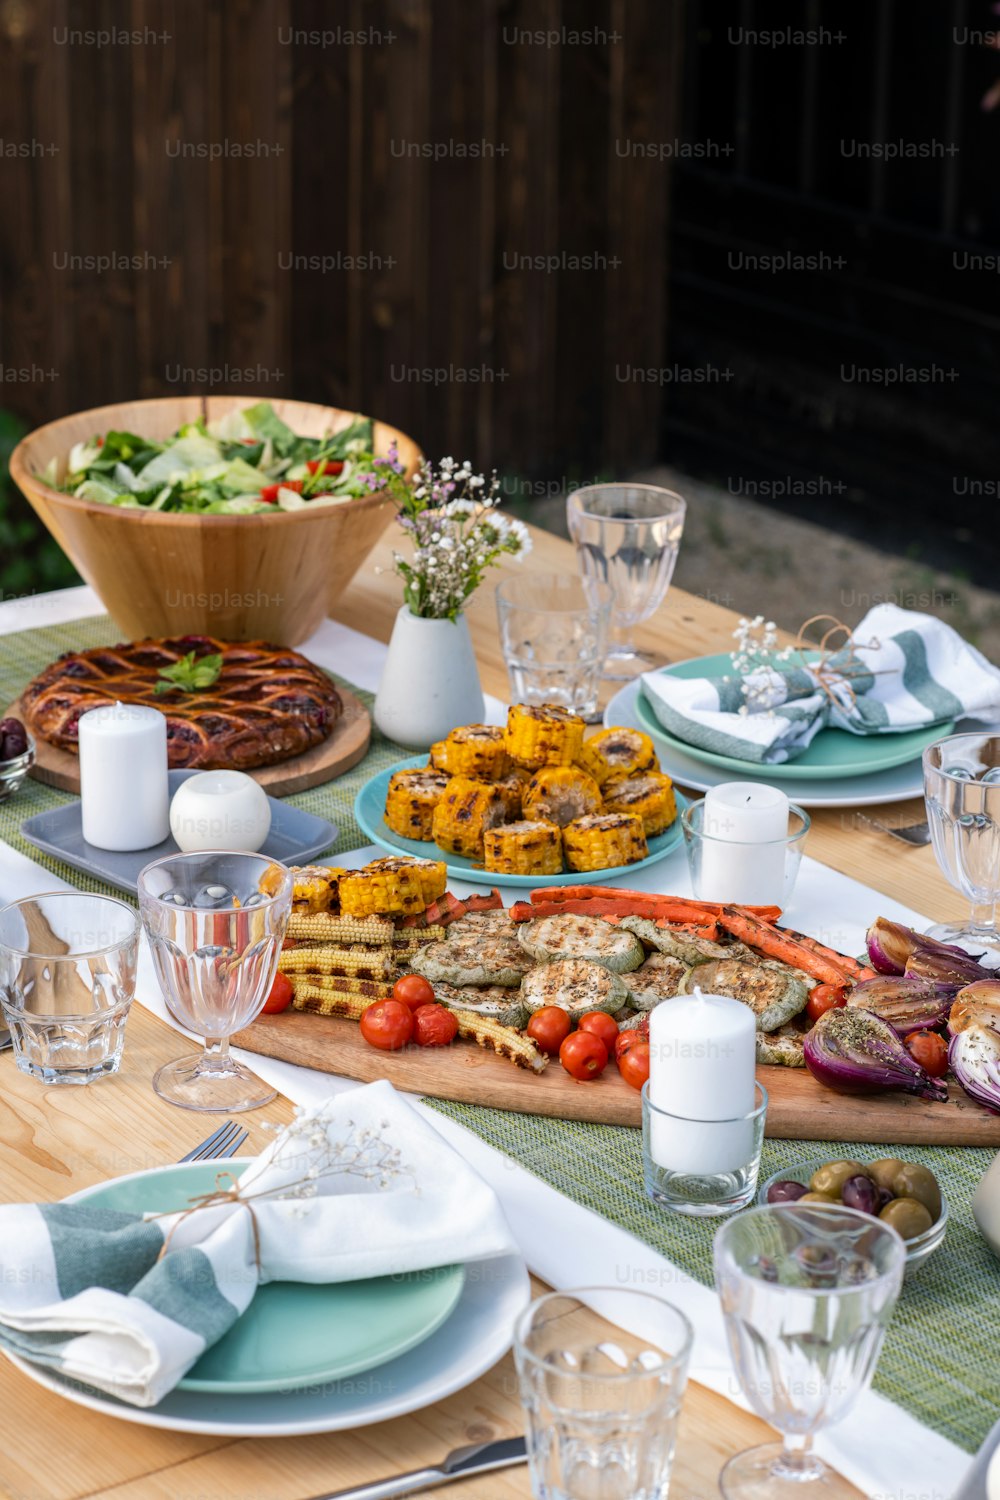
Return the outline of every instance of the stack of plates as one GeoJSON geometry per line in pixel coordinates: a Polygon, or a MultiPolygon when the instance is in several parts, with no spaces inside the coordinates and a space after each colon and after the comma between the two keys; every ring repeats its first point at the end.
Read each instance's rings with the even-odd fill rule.
{"type": "MultiPolygon", "coordinates": [[[[796,802],[807,807],[863,806],[900,801],[923,795],[921,756],[925,747],[955,731],[954,721],[919,730],[875,736],[859,736],[837,729],[820,730],[807,750],[793,761],[781,764],[756,764],[707,751],[674,737],[658,721],[636,679],[612,698],[604,714],[604,725],[624,725],[644,730],[654,739],[663,769],[682,785],[704,791],[723,782],[746,780],[784,786],[796,802]]],[[[686,679],[704,677],[716,679],[733,673],[729,652],[675,663],[663,669],[664,673],[686,679]]]]}
{"type": "MultiPolygon", "coordinates": [[[[531,1295],[525,1263],[513,1254],[468,1269],[462,1265],[330,1286],[273,1282],[260,1288],[249,1308],[220,1342],[207,1351],[175,1389],[154,1408],[137,1408],[11,1355],[13,1362],[36,1382],[78,1404],[137,1424],[183,1431],[240,1436],[280,1436],[351,1429],[424,1408],[467,1386],[502,1358],[511,1345],[514,1323],[531,1295]]],[[[214,1190],[219,1163],[208,1161],[157,1169],[119,1178],[85,1190],[67,1199],[131,1213],[186,1209],[192,1196],[214,1190]]]]}

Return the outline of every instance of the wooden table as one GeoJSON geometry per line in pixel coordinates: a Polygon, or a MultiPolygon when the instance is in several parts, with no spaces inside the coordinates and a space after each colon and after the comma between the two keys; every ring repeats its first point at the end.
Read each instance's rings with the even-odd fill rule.
{"type": "MultiPolygon", "coordinates": [[[[0,1446],[0,1491],[11,1500],[74,1500],[101,1495],[120,1500],[298,1500],[438,1461],[450,1448],[524,1430],[510,1356],[474,1385],[432,1408],[358,1432],[287,1439],[238,1440],[158,1431],[103,1417],[50,1395],[0,1358],[0,1397],[8,1440],[0,1446]]],[[[10,1053],[0,1055],[0,1192],[6,1201],[52,1201],[107,1177],[175,1161],[212,1128],[212,1119],[170,1107],[152,1093],[151,1074],[185,1045],[179,1035],[139,1005],[130,1018],[123,1066],[120,1075],[88,1090],[45,1089],[16,1072],[10,1053]]],[[[849,808],[815,813],[809,854],[938,920],[961,914],[961,904],[938,873],[930,850],[908,850],[860,824],[849,808]]],[[[729,1456],[772,1435],[766,1425],[704,1388],[692,1383],[685,1402],[671,1494],[674,1500],[702,1500],[716,1492],[718,1471],[729,1456]]],[[[655,619],[638,631],[640,644],[676,658],[728,649],[735,616],[705,600],[673,590],[655,619]]],[[[388,640],[399,599],[388,539],[364,570],[346,593],[336,618],[364,633],[388,640]]],[[[492,588],[487,584],[471,607],[470,620],[485,689],[506,698],[508,687],[496,636],[492,588]]],[[[443,1492],[459,1500],[515,1500],[531,1493],[524,1467],[451,1485],[443,1492]]],[[[574,571],[573,550],[562,540],[535,532],[535,551],[519,566],[538,571],[574,571]]],[[[260,1123],[290,1118],[291,1104],[282,1099],[244,1118],[251,1132],[246,1151],[255,1153],[267,1142],[260,1123]]],[[[889,810],[903,821],[922,815],[920,802],[889,810]]],[[[861,1493],[845,1483],[845,1498],[861,1493]]]]}

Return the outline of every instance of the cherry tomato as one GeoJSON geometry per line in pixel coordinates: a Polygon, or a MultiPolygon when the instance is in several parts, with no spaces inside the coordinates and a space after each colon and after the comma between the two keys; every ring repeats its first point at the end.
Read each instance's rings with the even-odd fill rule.
{"type": "Polygon", "coordinates": [[[578,1031],[566,1037],[559,1050],[559,1057],[564,1069],[577,1079],[584,1081],[597,1078],[605,1068],[608,1060],[608,1051],[603,1041],[591,1032],[578,1031]]]}
{"type": "Polygon", "coordinates": [[[284,480],[274,484],[263,486],[260,491],[260,500],[267,503],[278,503],[278,490],[282,488],[291,490],[297,493],[301,493],[304,481],[300,480],[284,480]]]}
{"type": "Polygon", "coordinates": [[[421,1006],[432,1004],[435,1000],[435,994],[432,986],[424,977],[416,974],[408,974],[397,980],[393,987],[392,998],[414,1010],[421,1006]]]}
{"type": "Polygon", "coordinates": [[[622,1078],[633,1088],[640,1091],[649,1076],[650,1064],[650,1044],[640,1040],[623,1054],[619,1062],[619,1070],[622,1078]]]}
{"type": "Polygon", "coordinates": [[[277,1014],[287,1009],[293,997],[293,988],[290,980],[285,974],[277,972],[267,998],[262,1008],[261,1014],[277,1014]]]}
{"type": "Polygon", "coordinates": [[[396,1000],[390,999],[376,1002],[366,1008],[361,1017],[360,1026],[361,1034],[369,1044],[382,1050],[400,1050],[413,1038],[414,1026],[413,1015],[409,1007],[396,1000]]]}
{"type": "Polygon", "coordinates": [[[296,939],[287,936],[282,939],[282,950],[286,950],[293,949],[297,944],[296,939]]]}
{"type": "Polygon", "coordinates": [[[618,1039],[619,1031],[618,1026],[612,1017],[603,1012],[596,1011],[587,1013],[580,1018],[578,1025],[578,1029],[598,1036],[604,1043],[610,1055],[612,1054],[618,1039]]]}
{"type": "Polygon", "coordinates": [[[345,462],[327,459],[307,461],[306,466],[309,472],[313,474],[320,472],[324,474],[339,475],[343,470],[345,462]]]}
{"type": "Polygon", "coordinates": [[[534,1040],[541,1050],[549,1055],[556,1055],[570,1032],[571,1026],[569,1015],[561,1006],[545,1006],[533,1013],[527,1027],[527,1034],[534,1040]]]}
{"type": "Polygon", "coordinates": [[[919,1032],[906,1037],[905,1044],[911,1055],[931,1077],[943,1077],[947,1071],[948,1065],[948,1050],[946,1042],[939,1034],[928,1032],[919,1032]]]}
{"type": "Polygon", "coordinates": [[[816,985],[810,993],[806,1008],[809,1019],[814,1022],[818,1021],[823,1014],[832,1009],[844,1007],[847,1001],[847,991],[843,986],[827,983],[816,985]]]}
{"type": "Polygon", "coordinates": [[[644,1035],[637,1029],[621,1030],[614,1047],[614,1054],[616,1062],[620,1064],[622,1057],[637,1044],[648,1042],[648,1034],[644,1035]]]}
{"type": "Polygon", "coordinates": [[[430,1047],[446,1046],[453,1042],[458,1032],[458,1022],[454,1014],[443,1005],[438,1003],[432,1003],[419,1006],[413,1011],[414,1039],[419,1046],[430,1047]]]}

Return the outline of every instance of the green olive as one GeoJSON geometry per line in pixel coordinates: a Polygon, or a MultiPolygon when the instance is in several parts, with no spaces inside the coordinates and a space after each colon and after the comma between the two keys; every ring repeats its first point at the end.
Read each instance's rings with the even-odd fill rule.
{"type": "Polygon", "coordinates": [[[901,1170],[904,1164],[899,1158],[885,1158],[870,1164],[866,1170],[877,1186],[884,1188],[894,1193],[893,1182],[897,1172],[901,1170]]]}
{"type": "Polygon", "coordinates": [[[914,1198],[906,1197],[898,1197],[889,1203],[882,1209],[879,1218],[897,1231],[904,1240],[911,1240],[923,1234],[931,1228],[933,1221],[929,1212],[925,1205],[914,1198]]]}
{"type": "Polygon", "coordinates": [[[914,1199],[924,1205],[931,1216],[932,1222],[940,1216],[942,1204],[940,1189],[933,1174],[921,1164],[909,1162],[903,1164],[894,1177],[891,1186],[897,1197],[914,1199]]]}
{"type": "Polygon", "coordinates": [[[839,1203],[840,1199],[832,1193],[812,1190],[806,1193],[796,1200],[796,1204],[809,1203],[839,1203]]]}
{"type": "Polygon", "coordinates": [[[851,1177],[860,1174],[866,1174],[867,1169],[856,1161],[846,1160],[836,1160],[824,1164],[815,1170],[811,1176],[809,1185],[812,1191],[830,1195],[835,1201],[840,1199],[844,1183],[851,1177]]]}

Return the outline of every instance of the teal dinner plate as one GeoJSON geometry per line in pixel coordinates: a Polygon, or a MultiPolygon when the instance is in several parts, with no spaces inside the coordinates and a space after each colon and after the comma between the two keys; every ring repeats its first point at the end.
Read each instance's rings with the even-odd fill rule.
{"type": "MultiPolygon", "coordinates": [[[[333,1284],[274,1282],[261,1285],[247,1310],[219,1342],[207,1350],[176,1388],[222,1395],[292,1390],[353,1376],[400,1356],[431,1336],[452,1313],[464,1288],[465,1268],[459,1264],[396,1276],[333,1284]]],[[[188,1208],[191,1197],[214,1190],[218,1170],[243,1167],[247,1163],[208,1161],[172,1166],[119,1178],[74,1195],[70,1200],[130,1213],[165,1212],[188,1208]]]]}
{"type": "MultiPolygon", "coordinates": [[[[704,763],[744,773],[758,770],[763,780],[801,780],[857,777],[897,767],[919,759],[925,747],[954,731],[955,720],[911,731],[870,736],[855,735],[843,730],[831,728],[821,730],[806,750],[792,761],[778,764],[760,763],[707,751],[670,733],[658,720],[641,686],[636,701],[636,714],[646,732],[687,755],[704,763]]],[[[719,653],[672,664],[662,669],[664,674],[687,680],[703,677],[715,680],[733,673],[730,653],[719,653]]],[[[819,653],[808,652],[806,658],[814,658],[819,653]]]]}
{"type": "Polygon", "coordinates": [[[384,821],[384,810],[390,777],[398,771],[427,765],[426,755],[403,760],[375,776],[358,791],[354,806],[354,818],[371,841],[393,854],[404,854],[427,859],[444,859],[449,876],[469,882],[497,886],[531,887],[592,882],[605,883],[612,878],[629,874],[662,860],[682,841],[680,814],[688,804],[676,790],[678,817],[664,833],[648,838],[649,854],[644,859],[627,865],[586,872],[568,871],[552,876],[502,874],[486,870],[463,857],[445,852],[432,842],[407,839],[395,833],[384,821]]]}

